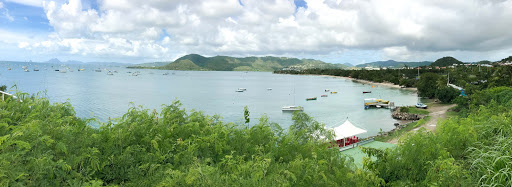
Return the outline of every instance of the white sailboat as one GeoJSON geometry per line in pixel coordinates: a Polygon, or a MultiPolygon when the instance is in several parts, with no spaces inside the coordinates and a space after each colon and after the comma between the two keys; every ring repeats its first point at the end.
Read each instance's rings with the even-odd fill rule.
{"type": "Polygon", "coordinates": [[[294,97],[294,105],[290,106],[284,106],[282,107],[282,111],[303,111],[304,109],[304,107],[300,106],[295,106],[295,88],[293,93],[294,97]]]}

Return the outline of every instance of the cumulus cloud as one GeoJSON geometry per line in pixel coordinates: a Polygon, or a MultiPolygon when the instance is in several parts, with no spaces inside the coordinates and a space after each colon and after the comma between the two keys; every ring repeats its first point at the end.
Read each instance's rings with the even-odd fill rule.
{"type": "MultiPolygon", "coordinates": [[[[142,1],[138,0],[99,0],[97,9],[84,8],[80,0],[70,0],[64,3],[52,1],[41,3],[48,19],[55,32],[47,41],[30,43],[32,47],[63,51],[70,54],[100,56],[111,56],[120,55],[126,57],[160,59],[169,59],[185,53],[198,53],[206,55],[233,55],[237,56],[277,54],[301,54],[322,55],[341,52],[347,49],[373,50],[382,52],[383,57],[404,60],[444,53],[448,51],[460,51],[481,53],[512,49],[512,37],[509,33],[512,27],[512,0],[498,0],[494,1],[474,0],[433,1],[429,0],[385,0],[305,0],[307,7],[296,7],[293,0],[218,0],[200,1],[178,0],[173,1],[155,0],[142,1]]],[[[27,4],[37,5],[41,1],[29,0],[15,0],[27,4]]]]}

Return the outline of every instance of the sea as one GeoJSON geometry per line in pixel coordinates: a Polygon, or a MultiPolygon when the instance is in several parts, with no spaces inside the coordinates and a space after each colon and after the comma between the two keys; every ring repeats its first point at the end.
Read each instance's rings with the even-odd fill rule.
{"type": "MultiPolygon", "coordinates": [[[[51,64],[20,62],[0,62],[0,85],[7,85],[11,94],[17,91],[48,97],[51,102],[70,102],[79,118],[96,118],[102,122],[122,117],[131,107],[141,107],[159,112],[164,105],[169,105],[178,100],[187,111],[201,111],[208,116],[219,115],[223,121],[227,123],[244,124],[244,106],[248,107],[250,114],[250,126],[258,123],[260,117],[265,116],[272,122],[278,123],[282,128],[287,129],[293,122],[291,112],[283,112],[281,107],[293,105],[305,107],[303,111],[327,127],[334,127],[340,125],[347,119],[355,125],[369,132],[361,137],[377,135],[381,131],[388,131],[394,128],[396,121],[391,116],[391,110],[382,108],[376,109],[364,109],[363,99],[367,98],[376,98],[392,101],[397,106],[413,105],[419,101],[417,94],[413,91],[369,84],[358,83],[348,79],[327,76],[274,74],[270,72],[205,71],[184,71],[141,69],[129,69],[124,66],[116,65],[101,65],[89,64],[73,65],[51,64]],[[245,92],[236,92],[240,88],[245,88],[245,92]],[[317,97],[317,100],[305,101],[312,97],[317,97]],[[29,72],[22,70],[25,65],[29,72]],[[363,91],[372,91],[363,95],[363,91]],[[327,88],[331,92],[324,92],[327,88]],[[138,71],[137,76],[133,74],[138,71]],[[61,72],[66,69],[66,73],[61,72]]],[[[102,124],[91,124],[96,127],[102,124]]]]}

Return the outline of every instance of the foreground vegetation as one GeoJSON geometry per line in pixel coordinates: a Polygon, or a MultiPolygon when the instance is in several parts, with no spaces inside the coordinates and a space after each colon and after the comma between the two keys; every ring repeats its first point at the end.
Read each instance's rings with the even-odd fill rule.
{"type": "Polygon", "coordinates": [[[207,116],[198,111],[186,112],[178,101],[164,107],[160,113],[139,108],[132,108],[114,123],[109,122],[96,129],[88,125],[91,119],[78,119],[69,103],[50,104],[47,98],[29,97],[25,94],[19,94],[23,102],[12,100],[0,103],[0,186],[71,186],[94,185],[161,186],[333,186],[341,185],[352,186],[376,186],[383,181],[371,173],[355,170],[351,162],[334,149],[328,149],[329,143],[319,138],[332,136],[322,126],[304,113],[296,113],[293,117],[294,123],[287,132],[263,117],[257,125],[251,127],[221,122],[219,116],[207,116]]]}
{"type": "Polygon", "coordinates": [[[323,126],[304,113],[293,114],[294,124],[286,131],[264,117],[254,126],[221,122],[220,116],[207,116],[198,111],[186,112],[177,101],[163,108],[161,113],[140,108],[132,108],[118,120],[104,124],[98,129],[87,125],[95,119],[81,119],[76,117],[73,109],[69,103],[50,103],[47,98],[18,93],[21,102],[9,98],[4,102],[0,102],[0,186],[89,186],[112,185],[143,186],[359,186],[512,186],[512,108],[512,87],[497,87],[478,91],[468,97],[457,97],[459,115],[439,123],[436,134],[422,130],[407,135],[395,149],[382,150],[362,148],[367,154],[377,158],[373,160],[365,159],[363,169],[356,169],[352,160],[343,156],[335,149],[328,149],[330,143],[322,137],[332,137],[331,132],[325,130],[323,126]]]}

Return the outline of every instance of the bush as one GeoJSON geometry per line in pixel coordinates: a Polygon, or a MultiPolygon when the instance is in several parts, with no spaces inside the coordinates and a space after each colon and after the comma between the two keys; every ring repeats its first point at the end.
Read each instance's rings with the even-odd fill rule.
{"type": "Polygon", "coordinates": [[[460,95],[460,92],[457,90],[453,88],[446,86],[439,88],[436,92],[436,96],[441,102],[446,103],[451,103],[456,97],[460,95]]]}
{"type": "Polygon", "coordinates": [[[435,97],[437,88],[438,88],[437,83],[437,82],[439,79],[439,75],[438,75],[434,73],[426,73],[422,74],[417,84],[417,88],[419,93],[419,96],[431,98],[435,97]]]}
{"type": "Polygon", "coordinates": [[[409,112],[409,108],[407,107],[400,107],[400,112],[404,112],[405,113],[409,112]]]}

